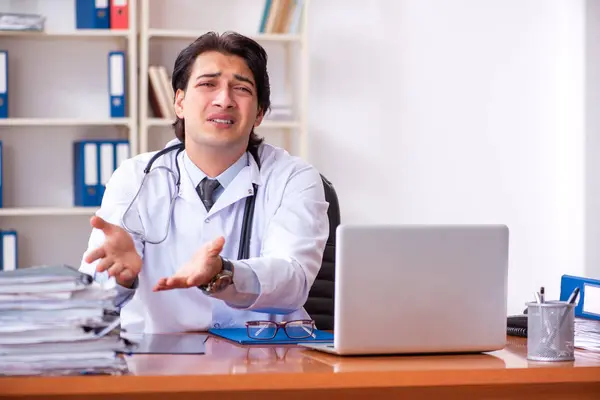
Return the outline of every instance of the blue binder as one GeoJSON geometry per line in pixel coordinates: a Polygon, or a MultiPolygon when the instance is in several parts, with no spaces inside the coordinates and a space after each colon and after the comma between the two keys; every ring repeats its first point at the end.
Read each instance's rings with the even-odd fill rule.
{"type": "Polygon", "coordinates": [[[113,173],[124,160],[130,157],[130,146],[128,140],[88,140],[74,142],[74,202],[76,206],[93,206],[97,207],[101,205],[106,186],[113,173]]]}
{"type": "Polygon", "coordinates": [[[567,301],[569,297],[575,288],[579,287],[580,291],[578,301],[574,311],[576,317],[600,320],[600,280],[568,275],[563,275],[561,279],[560,301],[567,301]]]}
{"type": "Polygon", "coordinates": [[[0,270],[7,271],[16,270],[18,266],[17,237],[17,232],[13,230],[9,231],[0,231],[0,270]]]}
{"type": "Polygon", "coordinates": [[[333,342],[334,337],[332,333],[315,329],[314,332],[315,338],[292,339],[287,336],[284,331],[280,329],[276,334],[275,338],[266,340],[260,339],[253,339],[248,336],[246,328],[209,328],[209,333],[238,343],[244,345],[271,345],[275,344],[284,345],[303,343],[333,342]]]}
{"type": "Polygon", "coordinates": [[[79,29],[110,29],[110,15],[109,0],[76,0],[75,4],[76,28],[79,29]]]}
{"type": "Polygon", "coordinates": [[[100,185],[99,178],[100,161],[99,158],[99,147],[97,141],[79,141],[73,143],[74,199],[75,206],[90,207],[99,206],[100,198],[98,194],[100,185]]]}
{"type": "Polygon", "coordinates": [[[125,53],[121,51],[115,51],[113,52],[109,52],[108,59],[108,67],[110,114],[111,118],[124,118],[125,116],[125,68],[125,53]]]}
{"type": "Polygon", "coordinates": [[[3,154],[2,141],[0,141],[0,208],[4,207],[3,206],[3,158],[3,154]]]}
{"type": "Polygon", "coordinates": [[[8,118],[8,52],[2,49],[0,52],[0,118],[8,118]]]}

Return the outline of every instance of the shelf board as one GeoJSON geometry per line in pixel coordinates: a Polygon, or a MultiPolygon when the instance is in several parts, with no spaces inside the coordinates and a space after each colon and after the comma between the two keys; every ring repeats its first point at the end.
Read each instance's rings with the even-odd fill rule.
{"type": "MultiPolygon", "coordinates": [[[[152,29],[149,29],[147,33],[148,37],[182,39],[195,39],[208,31],[182,30],[152,29]]],[[[249,36],[254,40],[263,42],[267,41],[274,42],[293,42],[301,40],[302,36],[297,34],[254,34],[249,36]]]]}
{"type": "Polygon", "coordinates": [[[289,129],[298,128],[301,124],[297,121],[288,121],[268,120],[263,120],[260,126],[256,129],[260,130],[261,129],[289,129]]]}
{"type": "MultiPolygon", "coordinates": [[[[299,122],[295,121],[283,121],[263,120],[262,124],[256,129],[289,129],[296,128],[300,126],[299,122]]],[[[174,122],[168,119],[152,118],[147,119],[147,125],[150,127],[168,127],[174,122]]]]}
{"type": "Polygon", "coordinates": [[[147,124],[149,127],[158,126],[169,126],[175,121],[169,120],[171,119],[155,118],[151,118],[147,119],[147,124]]]}
{"type": "Polygon", "coordinates": [[[127,126],[131,123],[129,118],[88,119],[72,118],[7,118],[3,119],[0,119],[0,126],[106,126],[125,125],[127,126]]]}
{"type": "Polygon", "coordinates": [[[56,39],[79,38],[127,38],[131,34],[129,30],[92,29],[91,29],[79,30],[60,32],[48,32],[26,31],[4,31],[0,30],[0,36],[6,37],[8,36],[18,38],[32,38],[36,39],[41,38],[56,39]]]}
{"type": "Polygon", "coordinates": [[[4,208],[0,208],[0,217],[13,216],[75,216],[80,215],[87,216],[91,216],[99,209],[96,207],[13,207],[15,208],[8,207],[4,208]]]}

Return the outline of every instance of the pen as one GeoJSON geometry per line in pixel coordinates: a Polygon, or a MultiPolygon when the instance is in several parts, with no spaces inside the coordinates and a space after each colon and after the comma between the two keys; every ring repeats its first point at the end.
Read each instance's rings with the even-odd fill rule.
{"type": "Polygon", "coordinates": [[[542,302],[541,299],[540,294],[538,292],[534,292],[534,295],[537,303],[540,304],[542,302]]]}
{"type": "MultiPolygon", "coordinates": [[[[577,297],[579,293],[579,287],[576,287],[573,291],[569,297],[568,302],[568,304],[574,304],[577,297]]],[[[562,317],[559,325],[559,329],[561,329],[566,320],[570,310],[566,309],[562,317]]]]}
{"type": "Polygon", "coordinates": [[[543,285],[540,289],[540,303],[544,303],[545,301],[545,289],[543,285]]]}
{"type": "MultiPolygon", "coordinates": [[[[563,313],[558,325],[553,331],[549,338],[548,343],[552,343],[556,337],[556,336],[561,329],[567,319],[569,314],[569,310],[567,309],[563,313]]],[[[576,287],[573,291],[569,297],[568,302],[568,304],[574,304],[579,293],[580,289],[579,287],[576,287]]]]}
{"type": "Polygon", "coordinates": [[[570,304],[574,304],[579,293],[580,289],[579,287],[576,287],[571,294],[568,300],[569,305],[570,304]]]}

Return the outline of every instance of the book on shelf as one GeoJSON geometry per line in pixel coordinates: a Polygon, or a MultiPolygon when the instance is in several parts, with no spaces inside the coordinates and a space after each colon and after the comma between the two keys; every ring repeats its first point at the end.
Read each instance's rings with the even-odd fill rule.
{"type": "Polygon", "coordinates": [[[149,81],[148,88],[149,88],[148,92],[150,107],[154,117],[172,120],[174,121],[176,117],[174,109],[174,91],[171,84],[171,78],[167,71],[166,67],[159,65],[151,65],[148,69],[149,81]]]}
{"type": "Polygon", "coordinates": [[[304,0],[265,0],[265,4],[259,30],[260,33],[275,34],[296,34],[300,32],[300,25],[304,7],[304,0]]]}

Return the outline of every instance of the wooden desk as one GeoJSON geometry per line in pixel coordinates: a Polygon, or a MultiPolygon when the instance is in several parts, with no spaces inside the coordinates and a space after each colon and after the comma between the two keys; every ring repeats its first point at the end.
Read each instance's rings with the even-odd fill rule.
{"type": "Polygon", "coordinates": [[[208,399],[300,399],[307,400],[339,398],[349,399],[398,398],[405,396],[422,399],[552,399],[600,399],[600,353],[577,351],[575,362],[547,363],[533,363],[526,360],[526,343],[524,339],[509,338],[509,344],[504,350],[483,354],[459,355],[357,357],[344,358],[295,347],[248,347],[238,346],[222,339],[211,337],[206,341],[206,355],[139,355],[126,357],[131,374],[126,376],[42,377],[0,377],[0,398],[37,399],[75,398],[96,399],[208,399]]]}

